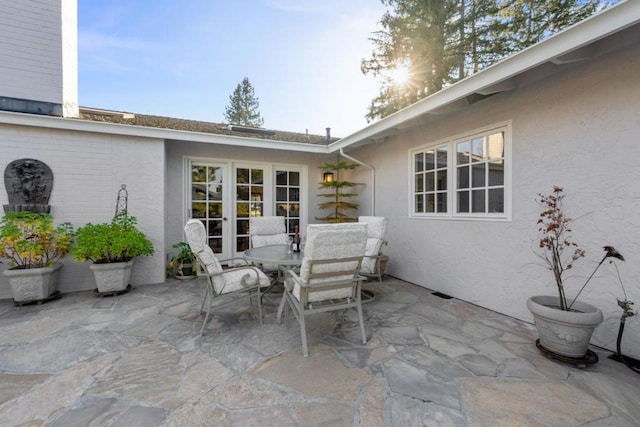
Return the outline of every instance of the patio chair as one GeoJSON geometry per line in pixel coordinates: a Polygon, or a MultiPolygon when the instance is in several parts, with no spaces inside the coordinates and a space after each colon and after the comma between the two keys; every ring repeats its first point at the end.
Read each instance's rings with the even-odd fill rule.
{"type": "Polygon", "coordinates": [[[383,255],[381,251],[382,246],[385,242],[384,238],[387,222],[387,217],[367,216],[361,216],[357,219],[359,223],[366,223],[368,226],[367,244],[360,274],[369,278],[377,278],[379,282],[382,282],[382,274],[380,266],[380,262],[383,255]]]}
{"type": "Polygon", "coordinates": [[[285,282],[285,290],[278,311],[277,319],[280,324],[282,313],[289,307],[294,314],[300,325],[303,355],[308,357],[308,350],[305,318],[313,313],[353,308],[357,309],[363,345],[366,343],[366,338],[361,303],[361,283],[365,278],[359,275],[366,244],[367,224],[348,223],[350,224],[328,224],[307,226],[307,239],[299,274],[292,270],[288,270],[285,282]]]}
{"type": "MultiPolygon", "coordinates": [[[[203,223],[196,219],[190,219],[184,227],[187,242],[198,260],[198,277],[205,277],[207,281],[206,293],[200,309],[201,314],[206,302],[207,310],[200,333],[202,335],[210,315],[215,297],[222,295],[247,292],[250,300],[254,292],[256,292],[258,304],[258,312],[260,321],[262,324],[262,311],[260,293],[260,288],[270,286],[270,279],[258,268],[247,264],[223,269],[219,260],[215,256],[212,250],[207,243],[207,234],[203,223]]],[[[246,264],[245,260],[241,258],[228,259],[221,262],[240,260],[246,264]]],[[[221,307],[227,303],[215,305],[215,309],[221,307]]],[[[229,303],[238,301],[236,299],[232,299],[229,303]]]]}
{"type": "MultiPolygon", "coordinates": [[[[286,231],[285,219],[281,216],[267,216],[263,217],[250,217],[249,222],[250,244],[251,248],[273,245],[285,245],[289,244],[289,236],[286,231]]],[[[262,270],[270,274],[278,272],[278,265],[261,265],[262,270]]]]}

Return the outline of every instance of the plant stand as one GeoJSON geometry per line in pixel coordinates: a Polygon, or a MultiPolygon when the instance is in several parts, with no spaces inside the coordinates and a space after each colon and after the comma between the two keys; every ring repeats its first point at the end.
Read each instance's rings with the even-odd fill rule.
{"type": "Polygon", "coordinates": [[[543,347],[540,343],[540,339],[536,339],[536,346],[546,357],[576,366],[576,367],[583,368],[587,367],[589,365],[597,363],[599,359],[597,354],[591,350],[587,350],[587,352],[584,357],[579,358],[569,357],[555,353],[543,347]]]}

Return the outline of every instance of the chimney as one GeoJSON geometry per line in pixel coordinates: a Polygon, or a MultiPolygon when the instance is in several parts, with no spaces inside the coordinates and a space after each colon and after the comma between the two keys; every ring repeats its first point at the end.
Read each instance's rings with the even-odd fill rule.
{"type": "Polygon", "coordinates": [[[0,110],[37,114],[71,117],[78,117],[78,58],[77,23],[77,0],[42,0],[20,1],[0,0],[0,110]]]}
{"type": "Polygon", "coordinates": [[[332,128],[328,127],[326,129],[326,138],[327,142],[330,142],[331,140],[331,129],[332,128]]]}

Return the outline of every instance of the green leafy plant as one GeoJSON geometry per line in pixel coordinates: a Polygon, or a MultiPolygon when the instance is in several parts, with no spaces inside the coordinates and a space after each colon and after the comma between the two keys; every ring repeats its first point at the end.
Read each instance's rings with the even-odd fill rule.
{"type": "Polygon", "coordinates": [[[73,226],[69,223],[64,223],[54,227],[53,218],[49,213],[9,212],[4,215],[0,223],[0,257],[9,259],[10,268],[27,269],[49,267],[62,258],[67,254],[74,241],[74,235],[73,226]]]}
{"type": "Polygon", "coordinates": [[[126,211],[120,211],[110,223],[93,224],[89,223],[77,230],[76,237],[76,243],[70,251],[76,261],[92,261],[97,264],[121,262],[127,262],[138,256],[144,256],[153,255],[155,251],[153,245],[146,235],[136,228],[137,219],[133,216],[128,216],[126,211]]]}
{"type": "Polygon", "coordinates": [[[197,260],[195,254],[191,250],[187,242],[180,242],[173,245],[172,247],[181,251],[172,257],[168,263],[166,272],[167,276],[175,275],[182,276],[192,275],[182,267],[186,265],[191,265],[192,274],[195,274],[197,260]]]}
{"type": "Polygon", "coordinates": [[[612,246],[604,246],[605,254],[582,286],[571,304],[567,304],[564,284],[564,273],[573,267],[574,263],[585,256],[585,251],[580,248],[577,243],[572,240],[571,233],[571,219],[563,212],[563,202],[565,195],[563,188],[555,186],[552,193],[547,195],[539,194],[537,201],[543,208],[537,222],[540,235],[538,256],[543,260],[547,267],[552,272],[557,288],[559,300],[559,309],[570,312],[571,307],[606,259],[615,258],[623,261],[624,257],[612,246]]]}
{"type": "Polygon", "coordinates": [[[332,210],[328,215],[321,217],[316,217],[316,220],[332,223],[352,222],[356,222],[357,218],[349,216],[346,211],[358,209],[359,205],[348,200],[358,196],[358,194],[350,190],[363,184],[341,179],[340,175],[342,170],[351,170],[356,168],[360,165],[342,160],[338,157],[336,164],[324,163],[318,167],[325,172],[335,172],[335,176],[330,180],[324,180],[318,184],[321,190],[329,190],[329,193],[321,193],[317,195],[329,200],[318,205],[321,210],[332,210]]]}

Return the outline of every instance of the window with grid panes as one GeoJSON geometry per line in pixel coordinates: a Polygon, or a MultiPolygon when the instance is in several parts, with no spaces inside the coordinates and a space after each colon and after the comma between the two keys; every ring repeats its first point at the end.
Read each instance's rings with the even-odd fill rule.
{"type": "Polygon", "coordinates": [[[506,193],[507,189],[506,169],[507,125],[489,130],[477,132],[465,137],[458,138],[428,146],[414,149],[410,151],[413,177],[411,187],[412,196],[411,208],[412,216],[440,216],[453,218],[476,217],[486,217],[505,218],[507,211],[506,193]]]}

